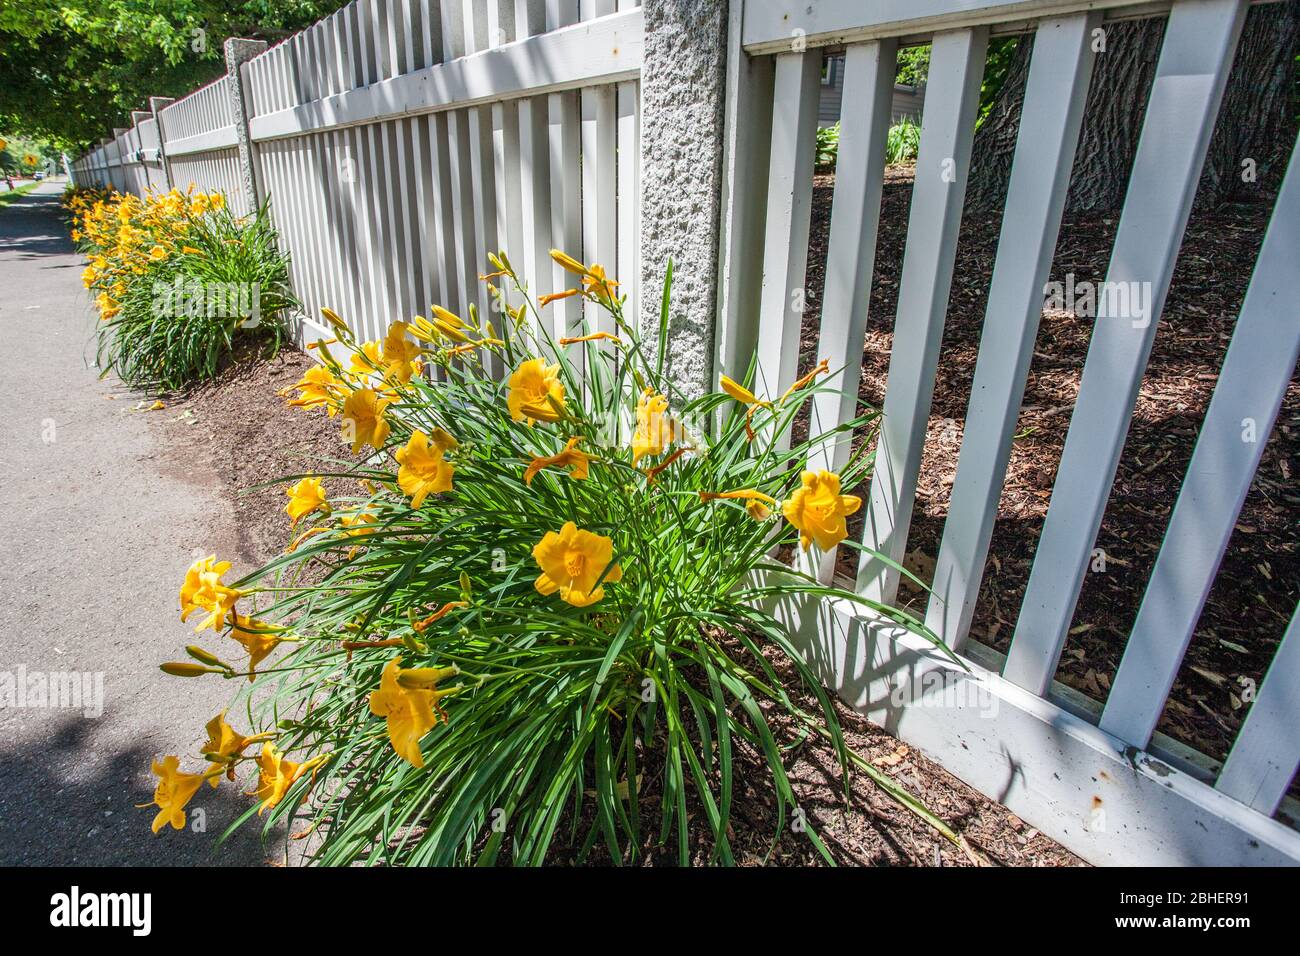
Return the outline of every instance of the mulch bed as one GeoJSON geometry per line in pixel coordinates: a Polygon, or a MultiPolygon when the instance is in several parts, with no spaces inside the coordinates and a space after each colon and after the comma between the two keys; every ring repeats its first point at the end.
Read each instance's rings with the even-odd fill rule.
{"type": "MultiPolygon", "coordinates": [[[[1269,201],[1195,212],[1188,228],[1097,545],[1107,554],[1107,570],[1087,575],[1057,679],[1099,701],[1106,699],[1172,510],[1237,317],[1271,210],[1269,201]]],[[[1158,729],[1217,759],[1224,759],[1248,709],[1242,691],[1260,683],[1296,606],[1300,581],[1300,497],[1294,477],[1300,472],[1300,385],[1292,382],[1269,443],[1158,729]]],[[[1093,322],[1067,311],[1049,311],[1043,317],[971,633],[974,638],[1005,653],[1009,647],[1073,410],[1093,322]]],[[[956,467],[1000,226],[1000,216],[966,216],[961,227],[956,267],[909,541],[908,566],[924,578],[937,553],[956,467]]],[[[883,403],[911,195],[912,168],[891,166],[886,175],[859,398],[878,409],[883,403]]],[[[1060,234],[1050,279],[1104,280],[1119,216],[1067,216],[1060,234]]],[[[800,365],[814,365],[834,176],[820,173],[815,180],[808,280],[810,308],[804,320],[800,365]]],[[[899,597],[923,609],[925,594],[905,589],[899,597]]]]}
{"type": "MultiPolygon", "coordinates": [[[[203,461],[232,507],[238,529],[238,560],[251,568],[279,554],[291,538],[282,483],[251,492],[249,487],[321,468],[320,461],[347,457],[336,422],[319,410],[290,409],[276,392],[298,380],[314,360],[290,348],[269,361],[246,353],[214,382],[166,400],[167,409],[150,417],[185,462],[203,461]]],[[[790,754],[786,766],[802,809],[839,863],[867,865],[971,866],[976,862],[858,773],[854,775],[851,797],[846,801],[833,750],[817,738],[800,740],[795,727],[773,720],[790,754]]],[[[971,789],[930,760],[840,704],[838,712],[850,746],[899,781],[967,841],[977,858],[994,865],[1035,866],[1078,866],[1083,862],[1007,810],[971,789]]],[[[817,865],[823,861],[806,837],[791,828],[789,815],[774,849],[772,843],[777,827],[775,797],[766,784],[770,777],[762,756],[737,740],[732,849],[739,864],[817,865]]],[[[675,849],[651,851],[642,860],[651,865],[676,861],[675,849]]],[[[642,800],[654,801],[657,787],[653,772],[646,772],[642,800]]],[[[561,865],[572,863],[572,851],[557,847],[552,862],[561,865]]],[[[708,862],[705,840],[696,840],[696,862],[708,862]]],[[[609,858],[599,850],[588,861],[597,864],[609,858]]],[[[801,705],[815,712],[815,700],[809,696],[801,705]]]]}
{"type": "MultiPolygon", "coordinates": [[[[297,382],[314,361],[296,348],[285,348],[269,360],[256,347],[246,347],[215,381],[198,385],[183,394],[168,396],[165,409],[151,419],[166,431],[168,447],[175,448],[185,463],[210,469],[232,507],[237,531],[235,553],[241,566],[253,568],[282,552],[292,538],[290,519],[285,511],[287,482],[276,481],[289,476],[343,470],[333,463],[351,458],[340,439],[337,421],[290,406],[277,392],[297,382]]],[[[340,483],[330,482],[331,493],[345,493],[340,483]]]]}

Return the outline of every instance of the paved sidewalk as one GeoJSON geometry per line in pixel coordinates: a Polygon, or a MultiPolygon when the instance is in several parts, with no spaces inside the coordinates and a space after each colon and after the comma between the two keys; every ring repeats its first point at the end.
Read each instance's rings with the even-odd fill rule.
{"type": "MultiPolygon", "coordinates": [[[[195,477],[176,465],[184,450],[164,449],[147,416],[167,413],[133,411],[140,397],[99,376],[93,365],[95,315],[80,281],[82,261],[73,249],[57,205],[64,184],[52,181],[0,211],[0,378],[6,399],[0,421],[0,510],[4,523],[0,553],[0,865],[257,864],[283,851],[259,843],[257,824],[246,825],[214,854],[216,839],[252,802],[227,780],[216,792],[204,787],[191,805],[206,816],[206,833],[148,830],[154,811],[133,807],[152,798],[151,757],[172,752],[196,770],[204,723],[225,706],[236,687],[220,680],[181,680],[160,674],[157,663],[182,657],[191,629],[178,621],[177,589],[192,558],[233,540],[232,519],[200,461],[195,477]],[[102,676],[103,713],[93,718],[69,707],[8,707],[3,699],[5,674],[31,679],[37,672],[90,674],[90,688],[102,676]]],[[[231,717],[238,730],[248,722],[231,717]]]]}

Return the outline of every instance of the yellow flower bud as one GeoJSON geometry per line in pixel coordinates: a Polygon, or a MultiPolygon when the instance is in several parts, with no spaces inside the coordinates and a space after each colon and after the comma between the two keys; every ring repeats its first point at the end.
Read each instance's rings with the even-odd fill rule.
{"type": "Polygon", "coordinates": [[[189,645],[185,649],[190,656],[204,664],[214,667],[227,668],[228,666],[215,655],[196,645],[189,645]]]}
{"type": "Polygon", "coordinates": [[[169,662],[160,665],[160,669],[171,676],[184,677],[195,677],[210,673],[219,673],[219,669],[207,667],[198,664],[187,662],[169,662]]]}

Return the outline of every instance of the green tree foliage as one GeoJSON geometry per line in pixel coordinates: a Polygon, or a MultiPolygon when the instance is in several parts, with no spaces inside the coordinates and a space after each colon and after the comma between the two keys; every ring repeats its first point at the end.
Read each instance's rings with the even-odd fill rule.
{"type": "Polygon", "coordinates": [[[27,137],[17,133],[0,130],[0,172],[6,174],[28,174],[36,170],[47,171],[52,163],[56,170],[61,161],[60,152],[57,146],[44,139],[27,137]],[[26,161],[27,156],[35,156],[39,160],[35,166],[26,161]]]}
{"type": "Polygon", "coordinates": [[[39,0],[0,6],[0,127],[53,141],[74,151],[110,133],[113,127],[129,125],[129,111],[145,107],[149,96],[181,96],[222,73],[221,45],[227,37],[240,36],[276,42],[339,8],[345,0],[39,0]]]}

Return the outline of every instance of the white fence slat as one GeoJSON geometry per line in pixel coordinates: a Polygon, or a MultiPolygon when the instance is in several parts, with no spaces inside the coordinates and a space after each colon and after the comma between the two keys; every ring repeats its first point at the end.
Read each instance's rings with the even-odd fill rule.
{"type": "MultiPolygon", "coordinates": [[[[583,89],[580,94],[581,134],[581,251],[575,254],[585,262],[600,263],[615,281],[623,278],[617,274],[617,141],[616,87],[609,85],[583,89]]],[[[583,332],[605,331],[614,332],[612,320],[604,310],[584,301],[579,306],[583,315],[583,332]]],[[[616,0],[580,0],[579,19],[584,21],[615,13],[616,0]]]]}
{"type": "MultiPolygon", "coordinates": [[[[431,115],[420,116],[424,138],[421,152],[426,159],[427,174],[421,173],[424,206],[422,214],[429,239],[428,248],[431,295],[417,314],[425,315],[432,304],[453,308],[458,287],[455,276],[454,255],[446,229],[444,217],[450,209],[450,188],[446,175],[449,160],[445,132],[446,115],[431,115]]],[[[428,5],[423,39],[431,65],[443,62],[442,18],[439,7],[432,3],[428,5]]]]}
{"type": "MultiPolygon", "coordinates": [[[[361,273],[362,254],[358,236],[359,216],[356,197],[357,151],[352,130],[336,130],[331,132],[335,144],[333,171],[336,187],[336,205],[344,221],[342,239],[346,297],[335,308],[348,322],[355,321],[361,310],[363,277],[361,273]]],[[[336,88],[340,90],[348,88],[355,82],[355,68],[353,58],[349,10],[345,7],[334,15],[332,25],[334,37],[333,66],[336,88]]],[[[318,315],[310,316],[313,321],[319,321],[318,315]]]]}
{"type": "MultiPolygon", "coordinates": [[[[344,250],[343,233],[346,223],[338,202],[337,145],[334,130],[315,137],[317,160],[317,177],[322,201],[320,206],[326,227],[328,257],[325,266],[329,280],[328,290],[329,302],[322,303],[336,310],[346,309],[347,288],[351,270],[339,267],[346,259],[344,250]]],[[[329,95],[335,91],[337,61],[335,45],[336,39],[331,18],[313,28],[315,44],[313,55],[317,59],[318,95],[329,95]]]]}
{"type": "MultiPolygon", "coordinates": [[[[950,288],[987,42],[987,28],[979,27],[938,34],[933,39],[926,103],[918,154],[880,432],[866,515],[864,544],[901,563],[912,514],[950,288]]],[[[863,552],[856,585],[868,597],[886,604],[894,602],[898,583],[897,570],[863,552]]]]}
{"type": "MultiPolygon", "coordinates": [[[[580,256],[582,233],[581,204],[581,114],[577,91],[548,95],[547,101],[550,152],[552,237],[555,245],[571,255],[580,256]]],[[[574,298],[557,301],[549,307],[555,338],[578,333],[581,314],[580,303],[574,298]]],[[[550,32],[578,23],[579,0],[546,0],[546,30],[550,32]]],[[[556,292],[571,287],[575,278],[552,260],[552,287],[556,292]]]]}
{"type": "Polygon", "coordinates": [[[504,103],[492,106],[492,126],[494,165],[496,176],[497,250],[504,249],[512,260],[522,254],[524,246],[520,159],[521,154],[518,104],[504,103]]]}
{"type": "Polygon", "coordinates": [[[1016,145],[957,470],[934,574],[934,589],[927,607],[926,624],[954,650],[965,641],[980,586],[1043,306],[1044,288],[1055,250],[1093,64],[1092,31],[1101,24],[1100,14],[1080,14],[1040,23],[1033,37],[1033,48],[1016,145]]]}
{"type": "MultiPolygon", "coordinates": [[[[523,252],[523,222],[520,162],[519,115],[517,102],[493,103],[491,110],[491,126],[493,166],[495,172],[496,248],[493,252],[504,250],[512,261],[523,252]]],[[[516,0],[489,0],[488,20],[490,46],[495,47],[521,39],[527,35],[527,10],[522,13],[516,10],[516,0]]],[[[498,312],[489,316],[500,333],[508,323],[498,312]]]]}
{"type": "Polygon", "coordinates": [[[718,371],[741,380],[747,373],[755,357],[762,286],[753,277],[762,274],[770,148],[772,140],[775,58],[743,56],[739,45],[745,5],[736,3],[729,9],[725,115],[732,118],[725,127],[720,223],[719,326],[715,333],[718,371]]]}
{"type": "Polygon", "coordinates": [[[450,169],[451,160],[447,127],[450,114],[437,114],[429,117],[430,147],[430,173],[433,186],[434,209],[438,259],[439,293],[437,304],[452,310],[458,309],[461,283],[454,245],[457,238],[452,225],[453,190],[450,169]]]}
{"type": "MultiPolygon", "coordinates": [[[[455,245],[453,250],[460,294],[458,302],[446,304],[447,308],[464,315],[474,294],[476,276],[474,251],[478,241],[474,230],[472,172],[469,147],[469,131],[466,110],[457,109],[449,113],[446,120],[446,130],[451,192],[450,222],[455,245]]],[[[448,0],[441,5],[441,19],[444,62],[452,62],[466,55],[466,26],[464,21],[465,5],[459,0],[448,0]]]]}
{"type": "Polygon", "coordinates": [[[1045,693],[1054,674],[1102,520],[1165,299],[1246,8],[1247,0],[1180,0],[1171,10],[1106,279],[1109,288],[1152,290],[1144,315],[1118,316],[1107,295],[1099,298],[1098,313],[1053,493],[1006,664],[1005,677],[1032,692],[1045,693]]]}
{"type": "Polygon", "coordinates": [[[755,392],[776,396],[796,379],[811,212],[814,143],[820,87],[821,53],[811,53],[789,53],[776,56],[771,132],[770,165],[758,335],[758,373],[755,392]]]}
{"type": "Polygon", "coordinates": [[[1300,766],[1300,735],[1296,731],[1300,724],[1300,608],[1297,608],[1237,738],[1216,784],[1217,789],[1262,813],[1272,816],[1279,806],[1300,766]]]}
{"type": "MultiPolygon", "coordinates": [[[[355,233],[356,217],[354,202],[355,162],[351,136],[343,129],[330,132],[331,145],[329,174],[333,184],[333,208],[341,221],[340,245],[343,297],[337,305],[331,306],[349,321],[360,313],[360,295],[359,258],[355,233]]],[[[336,92],[348,88],[352,82],[352,68],[349,53],[345,11],[339,10],[330,20],[331,41],[329,58],[332,75],[331,89],[336,92]]],[[[319,321],[317,316],[309,316],[314,321],[319,321]]]]}
{"type": "MultiPolygon", "coordinates": [[[[582,174],[582,249],[577,253],[584,262],[601,264],[616,281],[624,279],[617,271],[617,143],[616,89],[612,85],[584,90],[581,94],[582,124],[581,170],[582,174]]],[[[584,301],[582,307],[585,315],[584,332],[604,331],[614,333],[613,320],[603,308],[584,301]]]]}
{"type": "Polygon", "coordinates": [[[1300,357],[1300,324],[1292,294],[1300,256],[1300,160],[1293,156],[1276,203],[1206,415],[1143,599],[1101,718],[1102,729],[1142,746],[1154,729],[1194,631],[1300,357]]]}
{"type": "MultiPolygon", "coordinates": [[[[328,270],[324,266],[324,225],[321,204],[312,200],[311,187],[316,177],[316,160],[310,137],[303,136],[291,141],[295,172],[294,193],[307,230],[307,258],[304,264],[308,279],[306,294],[310,312],[315,315],[328,296],[328,280],[325,274],[328,270]]],[[[315,95],[313,84],[315,66],[307,33],[298,33],[288,43],[297,83],[296,92],[298,102],[310,101],[315,95]]]]}
{"type": "MultiPolygon", "coordinates": [[[[403,254],[404,240],[399,210],[401,199],[397,193],[400,159],[397,147],[396,122],[375,123],[378,144],[381,209],[379,226],[382,246],[384,250],[383,275],[387,290],[386,305],[375,324],[375,337],[382,336],[392,320],[403,317],[408,291],[405,287],[403,254]]],[[[376,0],[375,40],[379,83],[390,80],[398,75],[401,68],[400,53],[396,35],[399,25],[393,19],[393,0],[376,0]]]]}
{"type": "MultiPolygon", "coordinates": [[[[358,317],[358,329],[363,340],[379,337],[380,316],[390,313],[387,284],[382,219],[382,173],[378,143],[379,131],[376,123],[359,128],[358,186],[364,215],[362,226],[366,246],[368,294],[358,317]]],[[[373,7],[376,0],[362,0],[356,5],[357,17],[355,27],[362,84],[369,85],[379,80],[377,52],[374,47],[373,7]]]]}
{"type": "Polygon", "coordinates": [[[524,244],[523,271],[530,294],[534,299],[554,291],[552,267],[549,251],[555,244],[552,239],[548,102],[544,96],[519,102],[521,158],[521,184],[524,244]]]}
{"type": "MultiPolygon", "coordinates": [[[[837,176],[833,197],[818,348],[819,357],[828,357],[832,373],[823,383],[829,390],[815,395],[812,411],[813,433],[824,433],[855,417],[875,256],[891,106],[897,63],[897,41],[890,39],[849,46],[845,55],[837,176]]],[[[809,467],[839,472],[849,457],[853,435],[845,434],[820,447],[809,467]]],[[[826,584],[832,579],[838,548],[821,555],[817,575],[826,584]]]]}
{"type": "MultiPolygon", "coordinates": [[[[311,306],[313,278],[308,262],[308,235],[304,210],[299,195],[301,176],[298,168],[295,143],[290,139],[281,143],[275,153],[280,169],[281,199],[290,222],[290,238],[292,270],[295,291],[310,311],[311,306]]],[[[291,48],[289,40],[278,46],[276,83],[280,102],[288,107],[297,101],[297,86],[296,63],[290,55],[291,48]]]]}
{"type": "MultiPolygon", "coordinates": [[[[469,108],[466,112],[471,188],[471,204],[476,242],[472,250],[468,303],[473,302],[480,311],[480,321],[489,317],[491,304],[484,283],[477,278],[480,273],[489,271],[485,254],[500,247],[497,235],[496,186],[498,175],[494,164],[493,111],[490,105],[469,108]]],[[[467,53],[476,53],[490,48],[490,27],[487,7],[496,5],[494,0],[467,1],[465,13],[467,53]]],[[[489,368],[495,368],[496,356],[487,354],[489,368]]]]}
{"type": "MultiPolygon", "coordinates": [[[[515,258],[514,264],[534,299],[553,291],[549,250],[553,245],[551,238],[551,206],[549,156],[549,117],[546,97],[540,96],[520,99],[517,106],[518,113],[520,152],[520,179],[523,249],[515,258]]],[[[515,0],[516,34],[520,40],[544,33],[546,29],[544,0],[515,0]]],[[[535,321],[530,314],[528,322],[531,327],[535,321]]]]}
{"type": "Polygon", "coordinates": [[[617,84],[617,251],[616,278],[620,283],[618,291],[625,297],[623,318],[635,329],[639,324],[640,252],[640,159],[639,90],[636,81],[617,84]]]}

